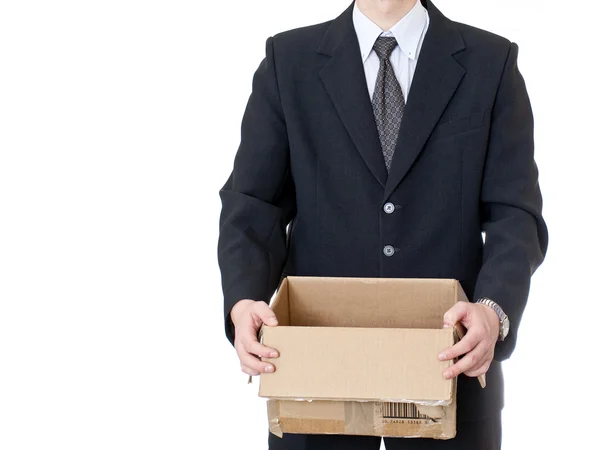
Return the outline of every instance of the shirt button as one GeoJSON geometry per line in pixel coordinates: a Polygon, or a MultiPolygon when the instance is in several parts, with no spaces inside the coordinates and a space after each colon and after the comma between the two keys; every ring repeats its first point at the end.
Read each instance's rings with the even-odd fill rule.
{"type": "Polygon", "coordinates": [[[383,250],[384,255],[390,257],[394,255],[395,251],[394,247],[393,247],[389,245],[387,246],[385,246],[383,250]]]}
{"type": "Polygon", "coordinates": [[[388,214],[392,214],[395,210],[395,205],[389,202],[384,205],[384,212],[388,214]]]}

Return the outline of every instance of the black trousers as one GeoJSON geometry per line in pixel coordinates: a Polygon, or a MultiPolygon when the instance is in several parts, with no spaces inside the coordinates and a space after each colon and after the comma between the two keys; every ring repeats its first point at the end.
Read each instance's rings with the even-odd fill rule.
{"type": "MultiPolygon", "coordinates": [[[[444,440],[405,438],[384,438],[386,450],[501,450],[501,414],[498,413],[492,417],[481,420],[457,423],[457,434],[454,439],[444,440]]],[[[285,434],[281,439],[269,433],[269,450],[380,450],[381,438],[369,436],[316,435],[285,434]]]]}

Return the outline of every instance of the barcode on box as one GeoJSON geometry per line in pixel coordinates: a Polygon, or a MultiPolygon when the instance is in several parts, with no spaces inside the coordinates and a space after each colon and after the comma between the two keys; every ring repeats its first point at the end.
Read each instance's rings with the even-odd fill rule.
{"type": "Polygon", "coordinates": [[[419,412],[415,404],[410,403],[383,402],[383,418],[408,419],[428,419],[428,416],[420,413],[419,412]]]}

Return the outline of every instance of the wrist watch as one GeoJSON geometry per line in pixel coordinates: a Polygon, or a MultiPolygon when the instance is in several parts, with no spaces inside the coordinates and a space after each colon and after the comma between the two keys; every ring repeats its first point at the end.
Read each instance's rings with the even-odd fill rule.
{"type": "Polygon", "coordinates": [[[493,309],[497,314],[499,318],[500,322],[499,337],[497,338],[501,341],[504,341],[509,332],[510,326],[510,322],[508,317],[497,303],[490,299],[485,297],[482,297],[475,302],[480,303],[485,305],[493,309]]]}

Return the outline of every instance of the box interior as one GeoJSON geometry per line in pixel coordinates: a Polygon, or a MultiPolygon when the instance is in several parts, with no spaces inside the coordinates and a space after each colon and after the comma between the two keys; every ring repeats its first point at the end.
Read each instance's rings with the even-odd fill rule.
{"type": "Polygon", "coordinates": [[[342,327],[375,328],[414,328],[437,329],[442,328],[444,313],[463,295],[457,280],[423,279],[378,279],[344,278],[288,277],[282,283],[272,306],[281,326],[342,327]]]}

